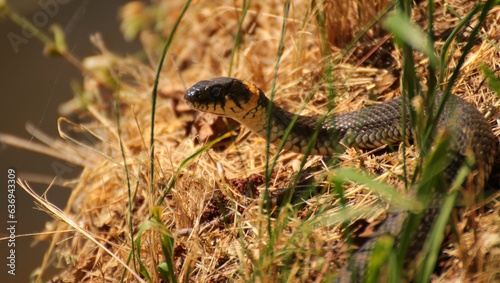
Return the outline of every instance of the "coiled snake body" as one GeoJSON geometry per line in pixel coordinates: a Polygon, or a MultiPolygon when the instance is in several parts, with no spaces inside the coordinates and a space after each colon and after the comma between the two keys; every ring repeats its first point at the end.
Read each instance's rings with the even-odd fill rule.
{"type": "MultiPolygon", "coordinates": [[[[375,148],[382,145],[401,142],[403,136],[402,129],[406,129],[406,136],[411,138],[412,134],[409,115],[405,120],[407,124],[403,127],[401,97],[375,106],[333,116],[319,122],[318,117],[308,116],[297,116],[270,102],[261,90],[247,82],[231,78],[216,78],[211,80],[200,81],[186,91],[184,98],[188,105],[198,110],[232,118],[264,138],[268,137],[273,144],[279,145],[284,137],[287,128],[293,121],[293,126],[284,143],[284,149],[290,150],[305,154],[312,136],[317,132],[316,141],[311,148],[310,155],[327,155],[344,150],[346,146],[355,146],[361,148],[375,148]]],[[[475,160],[471,173],[475,190],[482,190],[492,169],[497,151],[497,142],[488,123],[477,109],[473,107],[460,98],[452,95],[447,102],[439,118],[435,132],[445,128],[452,131],[449,152],[452,160],[443,172],[448,183],[452,181],[467,155],[472,153],[475,160]]],[[[346,282],[362,280],[365,275],[367,259],[376,241],[376,236],[366,242],[354,256],[354,262],[340,271],[339,281],[346,282]]],[[[407,258],[414,257],[421,247],[438,211],[438,208],[429,208],[425,213],[410,246],[407,258]]],[[[407,212],[390,213],[375,234],[388,234],[397,238],[407,217],[407,212]]],[[[439,103],[435,103],[436,109],[439,103]]]]}

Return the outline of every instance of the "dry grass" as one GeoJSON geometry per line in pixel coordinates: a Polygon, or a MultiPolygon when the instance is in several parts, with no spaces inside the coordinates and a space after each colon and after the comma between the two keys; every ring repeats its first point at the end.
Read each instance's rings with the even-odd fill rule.
{"type": "MultiPolygon", "coordinates": [[[[128,4],[123,12],[123,28],[130,29],[132,24],[143,23],[138,33],[150,64],[115,55],[96,40],[102,53],[83,62],[92,71],[119,82],[119,89],[110,92],[95,76],[87,76],[83,87],[91,102],[79,113],[90,118],[90,122],[74,125],[63,119],[59,124],[64,146],[52,147],[63,156],[77,156],[83,171],[73,190],[65,210],[54,213],[58,223],[49,230],[56,231],[46,258],[56,257],[58,265],[65,267],[55,282],[119,282],[125,267],[117,258],[127,261],[132,252],[132,238],[136,239],[139,228],[158,210],[162,222],[174,239],[173,259],[175,276],[181,281],[202,282],[250,281],[271,282],[282,280],[316,282],[327,281],[348,258],[339,228],[345,218],[335,195],[326,193],[307,201],[307,205],[296,213],[280,214],[281,218],[269,220],[260,209],[261,198],[251,199],[245,197],[246,184],[261,183],[265,170],[265,141],[242,129],[235,142],[226,144],[222,150],[210,150],[200,153],[181,171],[162,205],[156,205],[181,163],[202,146],[193,134],[213,130],[210,123],[203,130],[192,125],[200,115],[186,107],[182,99],[184,90],[199,80],[228,74],[230,57],[242,8],[236,1],[221,1],[215,6],[209,1],[196,2],[188,10],[175,37],[162,70],[155,128],[155,173],[153,185],[149,175],[149,143],[151,116],[151,92],[159,49],[185,1],[160,1],[156,10],[136,3],[128,4]],[[113,104],[118,96],[120,100],[121,134],[119,134],[113,104]],[[91,137],[92,145],[86,146],[72,137],[80,131],[91,137]],[[119,140],[122,139],[129,174],[127,178],[119,140]],[[282,274],[283,266],[288,266],[286,277],[282,274]],[[65,218],[72,219],[78,226],[71,225],[65,218]],[[164,19],[161,23],[150,24],[156,19],[164,19]],[[128,188],[133,196],[130,204],[128,188]]],[[[399,92],[400,55],[397,50],[382,48],[368,58],[363,58],[374,46],[386,45],[387,36],[377,23],[344,57],[341,51],[388,2],[380,0],[364,6],[361,2],[349,7],[341,1],[326,1],[322,7],[327,16],[329,51],[338,63],[334,67],[337,112],[345,112],[397,96],[399,92]]],[[[284,49],[277,77],[276,101],[293,111],[299,110],[311,90],[319,83],[324,71],[321,35],[316,20],[316,9],[307,1],[293,1],[284,40],[284,49]]],[[[434,277],[436,282],[456,280],[486,282],[499,278],[500,262],[500,203],[497,195],[477,214],[475,230],[463,225],[463,216],[456,215],[461,244],[449,239],[438,263],[441,273],[434,277]]],[[[242,26],[243,40],[236,53],[231,76],[251,81],[268,93],[272,83],[283,18],[283,1],[265,1],[251,4],[242,26]]],[[[500,65],[499,50],[487,40],[478,40],[454,88],[455,92],[476,106],[491,119],[496,135],[500,133],[495,117],[499,99],[482,82],[481,64],[496,70],[500,65]]],[[[392,153],[350,150],[339,156],[339,164],[366,170],[394,187],[401,187],[402,159],[414,159],[415,151],[411,148],[405,153],[400,149],[392,153]]],[[[139,256],[152,282],[164,282],[156,268],[164,259],[160,241],[161,225],[143,232],[139,256]]],[[[355,217],[368,216],[367,223],[380,220],[386,205],[363,187],[351,186],[344,191],[348,203],[359,210],[347,210],[355,217]]],[[[272,190],[286,186],[298,168],[302,157],[293,153],[282,153],[268,186],[272,190]]],[[[481,33],[496,44],[500,36],[499,9],[492,11],[481,33]]],[[[455,25],[457,19],[443,8],[437,8],[436,34],[444,34],[455,25]]],[[[305,112],[324,114],[327,84],[321,86],[311,102],[306,105],[305,112]]],[[[131,260],[127,267],[136,272],[124,272],[124,282],[138,281],[137,261],[131,260]]],[[[331,175],[319,157],[309,157],[305,167],[320,166],[324,168],[315,175],[331,175]]],[[[474,1],[452,1],[447,3],[462,15],[474,1]]],[[[414,16],[421,23],[423,6],[415,8],[414,16]]],[[[421,58],[416,67],[423,75],[425,58],[421,58]]],[[[441,47],[443,38],[437,37],[436,47],[441,47]]],[[[437,7],[445,5],[437,1],[437,7]]]]}

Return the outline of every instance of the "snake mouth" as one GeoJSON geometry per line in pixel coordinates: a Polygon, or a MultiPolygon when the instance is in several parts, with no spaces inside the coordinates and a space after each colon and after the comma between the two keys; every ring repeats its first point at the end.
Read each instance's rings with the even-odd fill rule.
{"type": "Polygon", "coordinates": [[[200,96],[200,90],[196,88],[193,86],[185,92],[184,97],[185,102],[191,107],[198,110],[198,105],[200,105],[198,97],[200,96]]]}

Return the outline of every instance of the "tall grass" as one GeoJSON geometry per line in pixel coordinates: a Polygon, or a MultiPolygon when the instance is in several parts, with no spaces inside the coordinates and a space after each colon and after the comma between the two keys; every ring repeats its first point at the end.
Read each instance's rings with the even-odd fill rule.
{"type": "MultiPolygon", "coordinates": [[[[416,194],[423,203],[429,203],[434,196],[433,192],[441,187],[443,177],[434,172],[443,172],[450,161],[447,152],[449,142],[446,138],[436,139],[432,142],[432,134],[436,127],[438,118],[441,113],[446,102],[451,94],[451,90],[459,74],[464,61],[468,55],[471,47],[477,39],[478,32],[491,8],[494,1],[478,4],[455,28],[447,40],[439,56],[440,60],[436,60],[436,53],[432,47],[433,39],[432,25],[434,1],[428,1],[428,18],[429,30],[426,37],[413,26],[405,15],[409,14],[410,1],[400,1],[400,12],[387,21],[386,27],[393,32],[396,39],[400,41],[403,52],[404,67],[402,91],[407,101],[411,101],[416,95],[423,95],[425,101],[423,110],[417,110],[411,115],[413,124],[416,128],[415,132],[422,134],[415,137],[420,149],[420,161],[414,173],[419,179],[412,179],[411,188],[416,190],[416,194]],[[449,79],[444,76],[449,56],[448,45],[455,39],[455,35],[471,24],[471,19],[477,15],[478,19],[467,40],[460,57],[449,79]],[[429,59],[428,89],[426,93],[421,92],[418,76],[414,72],[413,50],[418,50],[425,54],[429,59]],[[435,96],[440,85],[444,85],[443,95],[437,111],[433,111],[435,96]],[[420,123],[423,112],[428,113],[424,118],[425,123],[420,123]],[[435,76],[436,72],[440,75],[437,84],[435,76]],[[426,45],[419,44],[426,41],[426,45]],[[436,167],[432,165],[440,164],[436,167]]],[[[463,165],[450,189],[450,194],[444,196],[443,204],[440,211],[440,215],[428,237],[429,244],[425,246],[424,258],[417,273],[416,282],[428,282],[433,271],[447,222],[457,194],[457,190],[464,181],[472,165],[470,160],[463,165]]],[[[416,228],[424,211],[420,213],[411,214],[404,231],[401,236],[400,257],[404,258],[416,228]]],[[[399,269],[404,267],[400,264],[399,269]]]]}

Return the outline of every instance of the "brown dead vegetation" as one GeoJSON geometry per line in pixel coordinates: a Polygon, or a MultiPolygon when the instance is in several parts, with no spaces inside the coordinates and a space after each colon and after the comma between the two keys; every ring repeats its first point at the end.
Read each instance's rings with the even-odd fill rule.
{"type": "MultiPolygon", "coordinates": [[[[162,70],[155,123],[155,177],[150,179],[150,156],[151,92],[160,49],[185,1],[165,1],[149,6],[134,2],[125,5],[122,11],[122,26],[125,32],[138,24],[137,35],[143,44],[147,60],[120,57],[96,41],[101,53],[84,61],[94,72],[104,72],[119,83],[119,88],[112,93],[92,76],[85,77],[84,91],[93,98],[79,114],[91,118],[91,122],[71,124],[65,120],[60,121],[61,134],[65,140],[63,146],[55,148],[62,156],[70,154],[77,156],[83,171],[77,183],[71,184],[72,194],[63,213],[89,234],[85,235],[60,218],[48,230],[55,232],[47,258],[55,256],[64,269],[54,282],[119,282],[125,268],[116,258],[127,261],[132,251],[132,242],[141,224],[150,218],[154,209],[159,209],[162,222],[173,235],[175,272],[178,279],[193,282],[280,281],[279,267],[289,263],[294,281],[320,282],[328,279],[348,258],[340,229],[338,200],[327,193],[309,199],[278,235],[273,236],[273,257],[265,252],[271,238],[266,229],[267,219],[260,209],[265,167],[265,141],[242,129],[215,150],[209,150],[200,154],[182,170],[162,205],[156,208],[157,202],[182,162],[201,147],[206,141],[223,134],[226,124],[224,120],[205,117],[186,107],[182,98],[185,89],[201,79],[228,75],[231,55],[242,9],[238,1],[195,1],[188,10],[178,29],[162,70]],[[93,136],[94,144],[86,146],[70,138],[76,132],[84,132],[93,136]],[[128,168],[132,201],[130,209],[126,174],[120,144],[122,140],[128,168]],[[118,96],[120,100],[121,133],[118,132],[113,103],[118,96]],[[115,257],[98,246],[96,241],[106,247],[115,257]],[[255,260],[264,255],[269,257],[261,261],[255,260]],[[305,221],[317,216],[319,221],[305,221]],[[249,198],[248,187],[255,197],[249,198]]],[[[293,1],[288,19],[283,52],[276,80],[276,102],[293,111],[298,110],[324,74],[324,52],[316,17],[317,9],[323,9],[327,17],[328,52],[336,61],[333,72],[336,91],[336,113],[354,110],[398,96],[401,54],[394,48],[387,34],[378,22],[342,57],[342,51],[390,1],[352,2],[330,0],[314,6],[308,1],[293,1]]],[[[500,206],[498,194],[477,214],[475,231],[466,225],[462,216],[455,215],[461,244],[447,238],[434,281],[490,282],[500,277],[500,206]]],[[[230,75],[253,82],[268,94],[271,88],[283,18],[283,1],[253,1],[242,25],[242,41],[236,52],[230,75]]],[[[499,68],[500,58],[498,48],[486,40],[478,39],[453,90],[474,105],[491,120],[496,134],[500,134],[497,119],[498,97],[482,83],[484,77],[479,67],[484,64],[494,70],[499,68]]],[[[401,187],[402,158],[414,159],[416,153],[411,146],[404,157],[402,149],[392,152],[348,150],[339,157],[339,165],[365,169],[393,187],[401,187]]],[[[365,218],[367,223],[379,221],[387,205],[362,187],[351,186],[344,191],[349,204],[361,210],[359,218],[365,218]]],[[[164,261],[158,230],[150,229],[143,234],[139,255],[153,282],[163,282],[155,267],[164,261]]],[[[446,3],[463,16],[475,1],[436,1],[436,49],[440,48],[443,39],[458,21],[443,7],[446,3]]],[[[281,154],[269,184],[271,192],[286,186],[298,169],[302,156],[286,152],[281,154]]],[[[499,10],[495,8],[480,33],[497,45],[500,37],[499,10]]],[[[327,103],[325,83],[305,107],[305,113],[323,114],[327,103]]],[[[414,9],[414,20],[425,27],[425,0],[414,9]]],[[[420,56],[416,67],[425,82],[425,58],[420,56]]],[[[306,168],[323,165],[320,157],[308,157],[306,168]]],[[[124,282],[136,282],[138,278],[128,271],[124,273],[124,282]]],[[[316,175],[328,175],[331,170],[323,167],[316,175]]],[[[278,225],[282,219],[271,219],[271,225],[278,225]]],[[[128,265],[132,270],[138,266],[131,261],[128,265]]],[[[367,226],[358,221],[355,228],[367,226]]],[[[458,48],[453,60],[460,56],[458,48]]],[[[277,150],[271,146],[271,156],[277,150]]]]}

